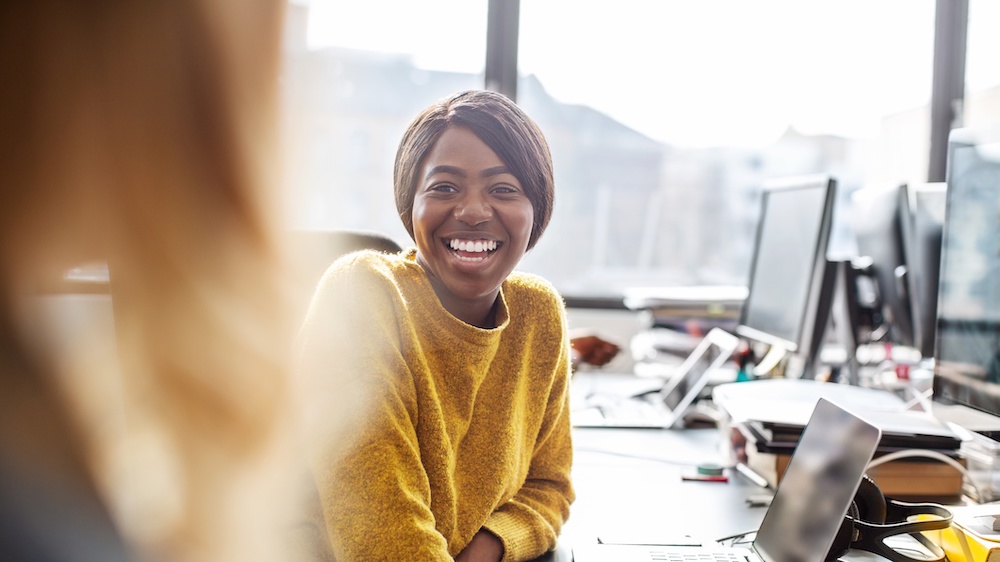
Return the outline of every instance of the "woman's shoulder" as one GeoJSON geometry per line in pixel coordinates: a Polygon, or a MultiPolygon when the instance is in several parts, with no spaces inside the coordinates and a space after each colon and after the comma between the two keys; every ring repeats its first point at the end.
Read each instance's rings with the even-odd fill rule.
{"type": "Polygon", "coordinates": [[[561,295],[547,279],[535,274],[515,270],[507,279],[504,284],[504,288],[507,298],[513,300],[528,300],[535,303],[546,302],[562,306],[563,302],[561,295]]]}
{"type": "Polygon", "coordinates": [[[406,259],[403,254],[388,254],[371,250],[361,250],[341,256],[331,264],[322,276],[317,286],[315,298],[340,300],[349,299],[365,301],[375,298],[395,300],[402,286],[410,284],[407,280],[415,276],[414,263],[406,259]]]}
{"type": "Polygon", "coordinates": [[[386,253],[374,250],[359,250],[344,255],[335,260],[324,273],[321,284],[333,283],[356,279],[365,279],[371,281],[379,279],[389,280],[408,273],[412,269],[402,253],[386,253]]]}
{"type": "Polygon", "coordinates": [[[404,254],[387,254],[375,251],[363,250],[344,255],[333,262],[322,276],[311,297],[307,311],[307,322],[314,318],[322,318],[332,314],[341,319],[348,318],[358,322],[376,318],[381,322],[389,322],[401,317],[400,311],[413,299],[414,286],[418,286],[419,273],[414,270],[420,266],[407,260],[404,254]]]}

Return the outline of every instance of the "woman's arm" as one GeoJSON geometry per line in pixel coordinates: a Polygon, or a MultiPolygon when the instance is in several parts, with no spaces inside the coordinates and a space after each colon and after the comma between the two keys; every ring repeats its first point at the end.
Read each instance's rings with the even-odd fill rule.
{"type": "Polygon", "coordinates": [[[326,276],[311,306],[301,337],[301,366],[306,386],[304,415],[307,423],[306,445],[320,497],[325,528],[334,553],[338,560],[404,559],[451,562],[446,540],[436,529],[430,506],[430,487],[421,462],[412,415],[415,408],[415,392],[399,347],[399,335],[391,296],[375,276],[340,270],[326,276]]]}
{"type": "Polygon", "coordinates": [[[510,501],[498,508],[488,519],[484,527],[501,538],[505,549],[503,561],[531,560],[554,548],[561,528],[569,515],[569,507],[575,497],[570,478],[572,462],[572,443],[569,413],[569,350],[568,341],[564,333],[555,371],[544,375],[552,382],[548,397],[543,399],[544,416],[535,444],[527,477],[521,488],[510,501]]]}

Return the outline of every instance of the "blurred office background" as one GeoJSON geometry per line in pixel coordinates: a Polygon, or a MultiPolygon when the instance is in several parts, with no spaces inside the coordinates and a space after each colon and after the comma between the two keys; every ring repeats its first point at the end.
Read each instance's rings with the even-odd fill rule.
{"type": "Polygon", "coordinates": [[[627,288],[697,285],[746,285],[762,183],[772,177],[828,172],[839,180],[840,192],[831,252],[849,256],[857,251],[847,212],[851,193],[865,186],[943,181],[943,140],[950,128],[1000,122],[1000,35],[995,34],[1000,5],[990,0],[827,0],[812,2],[789,0],[728,1],[598,0],[289,0],[283,80],[290,222],[294,228],[375,230],[409,244],[392,202],[392,163],[399,138],[411,118],[433,100],[460,89],[480,88],[506,64],[517,69],[498,83],[536,119],[549,138],[556,168],[557,202],[549,231],[521,267],[550,279],[568,297],[620,300],[627,288]]]}

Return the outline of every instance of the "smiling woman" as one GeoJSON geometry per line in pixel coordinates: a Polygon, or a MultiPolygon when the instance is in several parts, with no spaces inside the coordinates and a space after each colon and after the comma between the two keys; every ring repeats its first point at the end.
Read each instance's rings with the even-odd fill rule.
{"type": "Polygon", "coordinates": [[[302,369],[309,384],[309,446],[323,513],[310,514],[323,539],[309,549],[335,553],[336,560],[409,559],[418,552],[427,560],[530,560],[553,548],[574,496],[570,481],[571,451],[568,399],[570,357],[563,302],[549,282],[513,269],[545,229],[552,207],[554,185],[547,142],[531,119],[512,101],[494,92],[468,91],[443,99],[418,115],[404,134],[396,157],[395,178],[396,207],[417,248],[393,255],[362,251],[337,261],[323,277],[303,330],[302,369]],[[346,426],[324,416],[334,395],[340,403],[351,403],[355,431],[345,436],[330,429],[346,426]],[[342,450],[330,443],[348,443],[342,450]]]}
{"type": "Polygon", "coordinates": [[[423,168],[427,171],[414,196],[413,219],[413,235],[418,247],[417,261],[427,273],[435,292],[447,310],[467,323],[484,328],[493,327],[495,306],[502,281],[510,274],[526,252],[532,229],[532,205],[514,175],[510,173],[494,151],[467,127],[451,127],[444,131],[425,158],[423,168]]]}

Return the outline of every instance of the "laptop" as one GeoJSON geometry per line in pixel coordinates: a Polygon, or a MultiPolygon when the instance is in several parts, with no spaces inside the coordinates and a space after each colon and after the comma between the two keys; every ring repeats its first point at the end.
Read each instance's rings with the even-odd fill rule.
{"type": "MultiPolygon", "coordinates": [[[[574,427],[669,428],[674,427],[698,397],[708,382],[712,373],[728,361],[739,345],[739,338],[719,328],[713,328],[699,342],[674,375],[661,385],[636,394],[622,395],[605,388],[603,393],[600,385],[586,390],[583,396],[575,395],[571,405],[571,421],[574,427]]],[[[574,378],[585,378],[586,373],[577,373],[574,378]]],[[[629,375],[616,375],[624,378],[629,375]]]]}
{"type": "Polygon", "coordinates": [[[832,546],[881,438],[881,429],[821,397],[816,405],[753,541],[748,548],[720,545],[679,546],[604,544],[596,543],[573,547],[574,562],[647,562],[655,560],[726,560],[760,562],[823,562],[832,546]]]}

